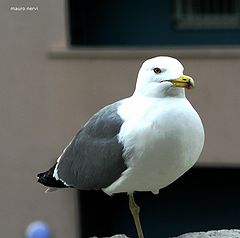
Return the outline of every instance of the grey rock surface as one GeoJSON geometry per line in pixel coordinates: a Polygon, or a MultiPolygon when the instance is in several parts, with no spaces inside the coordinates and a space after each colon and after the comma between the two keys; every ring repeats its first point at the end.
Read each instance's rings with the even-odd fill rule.
{"type": "MultiPolygon", "coordinates": [[[[101,237],[104,238],[129,238],[125,235],[121,234],[116,234],[118,235],[115,235],[111,237],[101,237]]],[[[93,238],[98,238],[96,237],[92,237],[93,238]]],[[[90,237],[90,238],[91,238],[91,237],[90,237]]]]}
{"type": "Polygon", "coordinates": [[[125,235],[115,235],[111,237],[109,238],[129,238],[125,235]]]}
{"type": "MultiPolygon", "coordinates": [[[[234,229],[230,230],[216,230],[205,232],[196,232],[184,234],[177,237],[171,237],[174,238],[240,238],[240,230],[234,229]]],[[[111,237],[102,237],[105,238],[129,238],[125,235],[122,235],[118,234],[120,235],[115,235],[111,237]]],[[[92,238],[96,238],[98,237],[94,237],[92,238]]]]}
{"type": "Polygon", "coordinates": [[[184,234],[174,238],[240,238],[240,230],[234,229],[231,230],[216,230],[205,232],[196,232],[184,234]]]}

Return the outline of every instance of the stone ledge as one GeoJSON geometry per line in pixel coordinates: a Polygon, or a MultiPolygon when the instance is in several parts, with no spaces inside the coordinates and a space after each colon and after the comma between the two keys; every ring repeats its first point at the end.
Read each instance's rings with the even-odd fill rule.
{"type": "Polygon", "coordinates": [[[234,229],[231,230],[216,230],[205,232],[196,232],[184,234],[174,238],[240,238],[240,230],[234,229]]]}
{"type": "Polygon", "coordinates": [[[102,47],[52,47],[48,52],[48,57],[51,59],[138,59],[144,59],[159,55],[170,55],[176,58],[199,59],[212,58],[217,59],[221,58],[225,59],[240,58],[240,47],[223,47],[219,48],[215,47],[169,47],[152,47],[128,48],[124,47],[120,48],[102,47]]]}
{"type": "MultiPolygon", "coordinates": [[[[177,237],[171,237],[174,238],[240,238],[240,230],[234,229],[230,230],[216,230],[204,232],[198,232],[188,233],[181,235],[177,237]]],[[[111,237],[102,237],[105,238],[130,238],[125,235],[122,235],[118,234],[120,235],[115,235],[111,237]]],[[[98,238],[96,237],[91,237],[94,238],[98,238]]]]}

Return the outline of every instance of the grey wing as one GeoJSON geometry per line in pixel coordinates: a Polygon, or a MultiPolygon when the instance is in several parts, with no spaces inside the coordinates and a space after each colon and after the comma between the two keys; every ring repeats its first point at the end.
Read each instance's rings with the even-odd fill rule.
{"type": "Polygon", "coordinates": [[[108,186],[118,179],[126,168],[122,155],[123,151],[123,145],[118,140],[118,134],[123,123],[122,118],[117,113],[117,108],[121,102],[117,102],[102,109],[91,118],[81,130],[77,134],[61,156],[56,167],[58,178],[66,184],[74,187],[78,189],[100,189],[108,186]]]}

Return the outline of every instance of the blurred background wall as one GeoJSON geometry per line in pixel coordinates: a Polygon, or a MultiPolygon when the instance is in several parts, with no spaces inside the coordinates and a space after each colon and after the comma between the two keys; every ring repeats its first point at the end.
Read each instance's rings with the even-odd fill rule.
{"type": "Polygon", "coordinates": [[[240,162],[239,154],[239,136],[240,130],[239,123],[240,111],[239,102],[240,92],[238,83],[239,79],[240,51],[238,47],[233,48],[189,47],[174,48],[170,47],[145,49],[90,49],[68,49],[68,32],[65,1],[61,0],[55,1],[25,1],[21,0],[13,1],[0,1],[0,28],[1,32],[0,57],[0,146],[1,150],[0,169],[0,219],[1,237],[23,237],[24,229],[31,221],[40,219],[47,221],[52,228],[56,237],[64,237],[73,238],[77,237],[78,219],[76,197],[76,192],[72,190],[64,190],[49,194],[44,193],[45,188],[36,183],[36,174],[51,166],[79,128],[93,113],[103,106],[121,98],[131,95],[134,89],[137,72],[143,61],[147,58],[159,55],[166,55],[177,57],[185,65],[185,73],[193,76],[196,81],[196,89],[187,92],[187,96],[198,111],[204,123],[206,132],[206,143],[198,165],[217,165],[238,166],[240,162]],[[11,10],[12,6],[33,6],[38,7],[37,11],[23,11],[11,10]]]}

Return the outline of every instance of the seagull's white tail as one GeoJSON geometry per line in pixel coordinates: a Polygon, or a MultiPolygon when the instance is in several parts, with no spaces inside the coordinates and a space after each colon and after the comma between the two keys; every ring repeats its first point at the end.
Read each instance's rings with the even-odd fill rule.
{"type": "Polygon", "coordinates": [[[53,192],[59,189],[56,188],[50,187],[49,188],[48,187],[46,191],[45,189],[45,193],[48,193],[53,192]]]}

